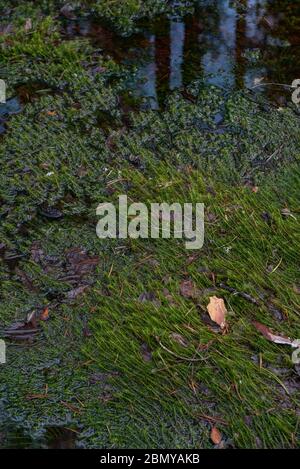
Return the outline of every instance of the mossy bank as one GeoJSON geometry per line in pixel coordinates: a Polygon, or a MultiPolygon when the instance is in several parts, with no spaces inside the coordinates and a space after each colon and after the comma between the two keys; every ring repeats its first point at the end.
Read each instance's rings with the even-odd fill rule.
{"type": "MultiPolygon", "coordinates": [[[[5,14],[0,38],[1,56],[1,77],[8,83],[8,99],[18,96],[21,112],[6,115],[0,145],[1,288],[0,305],[1,335],[7,342],[7,363],[0,366],[0,386],[1,446],[6,447],[53,447],[58,445],[105,448],[213,448],[210,434],[212,426],[219,427],[223,447],[286,448],[299,446],[299,366],[292,362],[292,348],[270,342],[253,327],[255,320],[286,336],[299,339],[300,284],[299,271],[299,163],[300,147],[299,116],[295,105],[280,107],[246,89],[227,90],[198,79],[165,97],[161,110],[150,110],[135,92],[136,68],[114,60],[86,38],[66,38],[62,31],[63,2],[0,2],[5,14]],[[126,194],[131,202],[203,202],[205,206],[205,242],[201,251],[189,252],[181,239],[100,240],[96,235],[96,206],[102,202],[117,202],[119,194],[126,194]],[[209,321],[206,307],[213,294],[224,299],[228,313],[228,329],[225,335],[209,321]],[[181,286],[185,281],[193,286],[193,294],[183,295],[181,286]]],[[[171,13],[168,2],[97,2],[75,2],[68,14],[83,15],[91,12],[120,34],[129,35],[135,31],[141,19],[159,14],[187,14],[196,6],[191,2],[177,2],[171,13]]]]}

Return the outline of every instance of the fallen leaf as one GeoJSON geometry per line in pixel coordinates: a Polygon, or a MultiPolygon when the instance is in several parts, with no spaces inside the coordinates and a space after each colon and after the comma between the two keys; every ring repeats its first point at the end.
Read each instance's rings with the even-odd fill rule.
{"type": "Polygon", "coordinates": [[[293,291],[297,294],[299,295],[300,293],[300,286],[296,285],[293,285],[293,291]]]}
{"type": "Polygon", "coordinates": [[[83,336],[86,337],[92,337],[93,334],[92,333],[90,329],[86,326],[83,329],[83,336]]]}
{"type": "Polygon", "coordinates": [[[86,259],[79,262],[78,263],[78,264],[74,266],[74,270],[77,272],[83,273],[87,273],[94,269],[94,267],[98,265],[99,261],[98,255],[93,257],[90,257],[86,259]]]}
{"type": "Polygon", "coordinates": [[[95,66],[97,67],[93,67],[92,72],[94,75],[98,73],[104,73],[107,69],[106,67],[100,66],[95,66]]]}
{"type": "Polygon", "coordinates": [[[160,307],[161,305],[161,304],[160,300],[156,298],[155,294],[152,292],[142,292],[138,298],[139,301],[143,303],[149,302],[153,303],[156,307],[160,307]]]}
{"type": "Polygon", "coordinates": [[[69,19],[73,19],[75,18],[74,9],[72,5],[68,4],[65,4],[60,10],[60,14],[65,17],[69,19]]]}
{"type": "Polygon", "coordinates": [[[108,380],[112,378],[117,377],[121,374],[120,373],[116,371],[112,371],[110,372],[97,372],[91,375],[90,380],[90,384],[105,383],[107,383],[108,380]]]}
{"type": "Polygon", "coordinates": [[[53,207],[44,206],[39,209],[39,214],[48,219],[52,219],[54,220],[59,219],[63,217],[63,213],[59,210],[54,207],[53,207]]]}
{"type": "Polygon", "coordinates": [[[5,243],[0,243],[0,255],[2,258],[5,252],[6,248],[6,247],[5,243]]]}
{"type": "Polygon", "coordinates": [[[172,332],[170,335],[170,337],[174,340],[180,345],[184,347],[187,347],[188,344],[186,340],[182,335],[178,333],[172,332]]]}
{"type": "Polygon", "coordinates": [[[47,111],[46,114],[50,116],[54,116],[58,114],[57,113],[56,111],[47,111]]]}
{"type": "Polygon", "coordinates": [[[141,353],[142,357],[145,362],[150,362],[152,359],[152,354],[150,349],[146,343],[143,343],[141,346],[141,353]]]}
{"type": "Polygon", "coordinates": [[[210,437],[212,441],[215,445],[219,445],[220,444],[222,440],[222,436],[220,432],[217,428],[218,427],[213,427],[211,431],[210,437]]]}
{"type": "Polygon", "coordinates": [[[78,169],[77,173],[79,177],[83,177],[87,175],[88,173],[88,171],[82,164],[78,169]]]}
{"type": "Polygon", "coordinates": [[[227,312],[227,310],[225,306],[224,300],[215,296],[212,296],[208,305],[207,304],[207,309],[211,319],[215,322],[223,329],[226,327],[226,321],[225,317],[227,312]]]}
{"type": "Polygon", "coordinates": [[[29,290],[33,292],[37,292],[37,288],[35,287],[33,282],[27,274],[23,271],[16,267],[15,272],[20,278],[23,285],[29,290]]]}
{"type": "Polygon", "coordinates": [[[67,292],[67,298],[71,299],[75,299],[75,298],[83,293],[88,287],[88,285],[84,285],[80,286],[67,292]]]}
{"type": "Polygon", "coordinates": [[[41,263],[43,259],[45,256],[45,254],[41,247],[40,243],[36,242],[35,241],[32,245],[30,250],[31,254],[31,258],[33,262],[37,263],[41,263]]]}
{"type": "Polygon", "coordinates": [[[18,321],[14,323],[7,329],[3,330],[3,336],[10,339],[17,340],[27,340],[32,341],[36,335],[39,331],[36,324],[35,313],[36,312],[30,313],[25,321],[18,321]]]}
{"type": "Polygon", "coordinates": [[[199,254],[197,253],[198,254],[194,254],[188,257],[187,261],[187,265],[189,265],[193,263],[193,262],[199,258],[199,254]]]}
{"type": "Polygon", "coordinates": [[[24,28],[26,32],[27,32],[32,29],[32,22],[31,18],[30,18],[26,19],[26,20],[24,28]]]}
{"type": "Polygon", "coordinates": [[[77,407],[69,403],[62,401],[61,400],[61,404],[62,404],[70,410],[75,413],[81,413],[81,410],[77,407]]]}
{"type": "Polygon", "coordinates": [[[254,85],[256,86],[260,84],[264,81],[264,77],[259,77],[258,79],[258,77],[254,79],[254,85]]]}
{"type": "Polygon", "coordinates": [[[167,288],[164,288],[163,290],[163,294],[164,296],[167,300],[171,306],[175,306],[176,304],[176,303],[173,298],[170,292],[167,288]]]}
{"type": "Polygon", "coordinates": [[[217,219],[217,216],[211,212],[207,212],[206,215],[206,221],[210,223],[214,223],[217,219]]]}
{"type": "Polygon", "coordinates": [[[289,345],[296,348],[297,346],[296,341],[293,340],[288,337],[286,337],[279,335],[274,334],[268,327],[258,322],[254,321],[253,324],[256,329],[270,341],[274,343],[285,345],[289,345]]]}
{"type": "Polygon", "coordinates": [[[42,312],[40,316],[40,319],[43,321],[45,321],[49,319],[49,309],[47,306],[42,312]]]}
{"type": "Polygon", "coordinates": [[[267,305],[269,311],[276,320],[280,322],[284,320],[285,318],[284,312],[281,309],[271,302],[267,305]]]}
{"type": "Polygon", "coordinates": [[[286,217],[290,216],[295,219],[297,218],[291,213],[291,212],[289,208],[285,208],[281,210],[281,214],[284,216],[288,216],[286,217]]]}
{"type": "Polygon", "coordinates": [[[43,399],[48,398],[48,395],[46,394],[28,394],[26,397],[27,400],[39,399],[43,399]]]}
{"type": "Polygon", "coordinates": [[[180,285],[180,293],[183,297],[188,298],[195,298],[197,295],[198,290],[196,288],[192,280],[183,280],[180,285]]]}
{"type": "Polygon", "coordinates": [[[11,33],[13,30],[13,25],[9,24],[5,25],[2,24],[0,27],[0,36],[3,35],[11,33]]]}

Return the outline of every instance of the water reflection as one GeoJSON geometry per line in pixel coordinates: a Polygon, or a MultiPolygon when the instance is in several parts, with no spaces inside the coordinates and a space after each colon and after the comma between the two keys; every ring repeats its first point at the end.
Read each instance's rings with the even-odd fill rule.
{"type": "Polygon", "coordinates": [[[173,19],[170,22],[170,44],[171,42],[170,51],[170,73],[169,86],[171,90],[181,87],[183,83],[182,74],[182,66],[184,59],[183,53],[184,53],[185,26],[184,22],[173,19]]]}
{"type": "MultiPolygon", "coordinates": [[[[207,51],[202,58],[203,73],[207,83],[222,87],[233,87],[235,83],[234,61],[236,44],[236,33],[237,13],[235,8],[230,6],[231,1],[228,0],[218,3],[217,8],[218,15],[216,24],[211,25],[211,30],[201,36],[199,40],[204,40],[207,48],[207,51]]],[[[216,18],[212,17],[212,21],[216,18]]]]}
{"type": "Polygon", "coordinates": [[[266,0],[248,0],[247,4],[246,23],[247,24],[246,33],[247,38],[255,42],[260,43],[264,41],[265,37],[265,32],[263,27],[261,23],[266,13],[266,0]]]}
{"type": "MultiPolygon", "coordinates": [[[[149,104],[152,109],[158,109],[166,91],[182,87],[195,78],[202,78],[206,82],[228,89],[239,87],[255,88],[255,91],[265,93],[269,98],[284,104],[287,94],[285,88],[264,87],[263,82],[283,83],[290,84],[297,75],[294,63],[300,63],[299,38],[299,23],[290,21],[293,10],[286,7],[282,1],[278,0],[275,11],[271,2],[264,0],[249,0],[241,4],[228,0],[216,1],[209,1],[207,7],[199,8],[193,18],[189,17],[182,20],[171,18],[163,23],[149,25],[144,28],[144,37],[149,39],[146,57],[139,67],[139,77],[142,82],[140,93],[146,98],[151,97],[149,104]],[[256,86],[260,79],[261,86],[256,86]]],[[[140,57],[135,63],[139,63],[140,57]]]]}
{"type": "Polygon", "coordinates": [[[6,131],[6,122],[9,120],[10,116],[17,114],[21,112],[25,103],[31,102],[42,94],[44,93],[49,94],[53,94],[54,90],[50,89],[45,89],[45,85],[43,83],[35,82],[24,84],[16,87],[16,96],[7,99],[5,103],[0,103],[0,135],[6,131]]]}
{"type": "Polygon", "coordinates": [[[146,36],[149,43],[148,50],[148,57],[147,61],[140,66],[138,71],[139,85],[138,94],[144,97],[148,100],[151,109],[157,110],[159,106],[158,107],[158,102],[156,82],[156,72],[155,49],[156,46],[155,41],[155,35],[151,34],[146,36]]]}
{"type": "MultiPolygon", "coordinates": [[[[246,0],[242,2],[235,2],[231,0],[207,0],[203,6],[198,8],[194,15],[183,18],[161,18],[140,24],[140,33],[127,38],[120,38],[102,25],[87,20],[77,21],[69,21],[65,28],[65,34],[70,37],[77,35],[88,36],[99,47],[119,61],[133,64],[138,68],[136,89],[138,94],[143,96],[151,109],[158,109],[165,98],[167,92],[186,85],[195,79],[200,78],[206,82],[228,89],[245,87],[251,88],[259,81],[291,84],[294,79],[300,75],[300,51],[300,19],[291,17],[296,10],[284,0],[246,0]]],[[[264,93],[271,99],[280,100],[282,106],[286,90],[260,86],[255,91],[264,93]]]]}
{"type": "Polygon", "coordinates": [[[18,97],[14,97],[14,98],[9,99],[5,102],[7,103],[0,104],[0,134],[4,133],[6,129],[5,124],[9,117],[20,112],[22,108],[21,105],[20,101],[18,97]]]}

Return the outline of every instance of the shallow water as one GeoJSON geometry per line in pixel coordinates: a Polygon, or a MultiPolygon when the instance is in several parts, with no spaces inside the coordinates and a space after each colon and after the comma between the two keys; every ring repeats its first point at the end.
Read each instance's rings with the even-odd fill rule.
{"type": "MultiPolygon", "coordinates": [[[[241,2],[233,2],[229,0],[208,0],[197,8],[193,16],[188,16],[183,19],[174,17],[160,17],[153,20],[145,20],[137,24],[138,32],[128,37],[121,37],[115,34],[111,28],[92,18],[80,18],[76,20],[62,19],[62,32],[65,38],[72,38],[78,36],[90,38],[94,46],[103,50],[103,54],[112,56],[117,62],[129,64],[136,68],[136,79],[131,85],[137,96],[144,98],[146,108],[159,109],[168,93],[176,89],[184,87],[196,79],[229,90],[247,88],[264,95],[278,106],[284,106],[291,102],[291,85],[294,79],[300,78],[300,3],[281,0],[245,0],[241,2]]],[[[5,131],[5,121],[13,114],[20,112],[24,103],[30,101],[35,95],[36,91],[22,86],[15,97],[0,105],[0,134],[5,131]]]]}
{"type": "Polygon", "coordinates": [[[228,90],[245,87],[264,94],[278,105],[284,106],[290,98],[292,81],[300,76],[300,6],[293,2],[280,1],[254,0],[235,2],[228,0],[213,0],[205,2],[205,6],[197,8],[195,14],[186,18],[164,17],[138,24],[139,32],[128,38],[119,38],[108,28],[90,19],[72,20],[65,23],[64,33],[68,37],[81,36],[90,37],[94,45],[98,47],[118,61],[134,65],[137,69],[137,80],[135,84],[137,94],[146,98],[151,109],[158,109],[167,93],[173,90],[187,85],[195,79],[201,79],[205,83],[213,84],[228,90]]]}
{"type": "MultiPolygon", "coordinates": [[[[299,25],[294,20],[293,2],[273,2],[249,0],[242,2],[238,8],[233,2],[225,1],[208,1],[205,7],[198,8],[194,15],[184,19],[160,17],[154,21],[144,21],[139,24],[139,32],[128,38],[120,38],[107,26],[89,19],[63,21],[63,31],[66,37],[82,36],[90,38],[94,45],[119,62],[129,64],[136,67],[136,93],[145,99],[151,109],[159,109],[168,93],[186,86],[196,78],[228,90],[246,87],[263,94],[278,105],[285,106],[290,99],[290,85],[295,78],[300,78],[300,44],[299,25]],[[276,83],[270,86],[264,83],[276,83]],[[286,7],[287,3],[293,6],[286,7]]],[[[5,129],[5,122],[9,116],[21,112],[24,103],[29,102],[37,96],[39,91],[49,91],[37,88],[20,87],[16,90],[17,96],[8,100],[6,104],[0,106],[0,132],[5,129]]],[[[34,445],[50,448],[72,448],[75,444],[76,431],[71,428],[49,428],[42,441],[36,441],[34,445]]],[[[32,447],[32,441],[25,436],[23,444],[17,441],[17,446],[32,447]]],[[[103,112],[99,117],[104,122],[111,118],[103,112]]],[[[216,124],[222,122],[222,114],[216,114],[216,124]]],[[[11,446],[16,446],[16,436],[13,431],[11,446]]],[[[113,122],[108,121],[108,127],[112,128],[113,122]]]]}
{"type": "Polygon", "coordinates": [[[33,101],[43,94],[52,94],[54,90],[50,89],[46,89],[45,84],[36,83],[27,84],[18,86],[16,90],[16,95],[8,99],[7,99],[5,103],[0,104],[0,135],[6,131],[6,123],[10,116],[17,114],[21,112],[25,104],[33,101]]]}

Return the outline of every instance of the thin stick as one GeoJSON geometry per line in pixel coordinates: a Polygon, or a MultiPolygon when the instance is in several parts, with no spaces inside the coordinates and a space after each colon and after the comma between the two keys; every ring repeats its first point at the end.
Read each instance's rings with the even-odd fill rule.
{"type": "Polygon", "coordinates": [[[170,350],[162,344],[158,337],[156,337],[156,339],[159,344],[162,348],[164,350],[173,356],[181,360],[187,361],[190,362],[197,362],[207,360],[207,358],[206,357],[200,358],[193,358],[183,357],[177,354],[170,350]]]}

